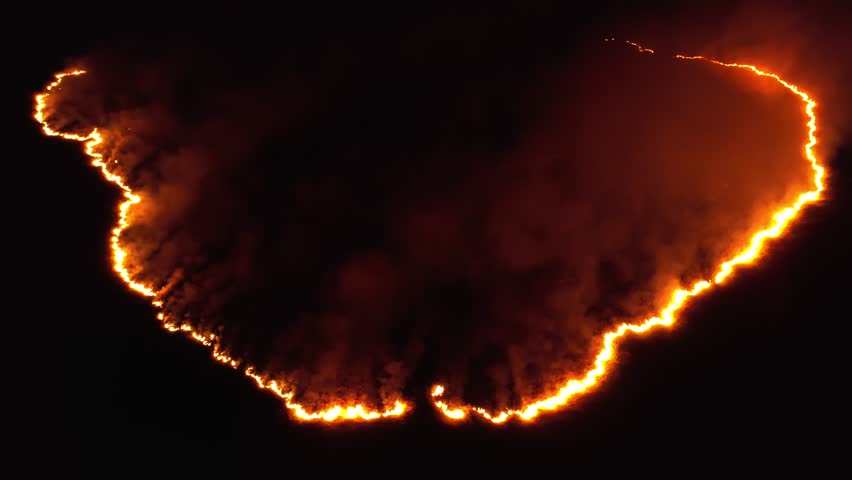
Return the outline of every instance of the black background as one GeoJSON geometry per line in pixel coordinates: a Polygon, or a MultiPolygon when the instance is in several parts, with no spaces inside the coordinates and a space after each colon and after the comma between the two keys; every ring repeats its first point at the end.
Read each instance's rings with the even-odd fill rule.
{"type": "MultiPolygon", "coordinates": [[[[15,125],[6,139],[15,147],[6,158],[5,190],[11,194],[4,231],[13,244],[6,250],[14,267],[5,303],[6,407],[4,455],[15,478],[70,471],[126,472],[127,464],[170,468],[175,462],[215,469],[226,464],[283,474],[334,469],[388,476],[439,474],[548,470],[554,475],[626,472],[737,475],[743,470],[782,473],[793,467],[814,471],[843,471],[849,428],[846,351],[848,330],[849,217],[852,206],[852,150],[841,147],[825,160],[830,172],[827,201],[809,209],[759,267],[743,271],[723,287],[689,305],[678,328],[627,346],[614,376],[596,393],[564,412],[546,416],[533,425],[512,424],[497,428],[476,422],[445,425],[422,398],[406,421],[359,426],[304,425],[291,421],[274,397],[259,391],[239,373],[214,365],[207,351],[158,327],[145,301],[127,291],[110,269],[106,242],[119,193],[88,166],[78,144],[44,139],[31,119],[32,97],[71,56],[86,53],[111,35],[150,35],[200,16],[198,9],[148,11],[130,5],[90,13],[78,9],[54,11],[37,23],[35,10],[21,18],[34,29],[11,49],[15,68],[7,111],[15,125]]],[[[637,8],[613,12],[604,4],[578,31],[591,37],[602,36],[598,29],[641,14],[637,8]]],[[[374,19],[385,10],[355,10],[374,19]]],[[[667,12],[668,6],[659,5],[641,15],[667,12]]],[[[210,7],[220,19],[227,8],[210,7]]]]}

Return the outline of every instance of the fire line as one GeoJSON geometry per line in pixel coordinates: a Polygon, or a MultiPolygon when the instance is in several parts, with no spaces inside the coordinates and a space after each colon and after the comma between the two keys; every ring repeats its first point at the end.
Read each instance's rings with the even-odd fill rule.
{"type": "MultiPolygon", "coordinates": [[[[775,212],[769,225],[753,234],[748,245],[731,258],[720,263],[712,279],[697,281],[688,289],[681,288],[674,291],[669,302],[659,314],[636,324],[623,323],[603,334],[601,347],[595,358],[593,365],[580,376],[568,379],[558,391],[551,396],[529,403],[521,408],[490,412],[483,408],[469,405],[451,406],[442,399],[446,388],[442,385],[434,385],[431,394],[433,405],[449,420],[463,420],[473,413],[495,424],[501,424],[515,416],[524,421],[532,421],[543,412],[558,410],[565,407],[573,400],[592,391],[604,378],[616,356],[619,340],[629,334],[645,335],[660,327],[672,327],[677,321],[675,314],[685,306],[689,299],[709,290],[715,285],[724,283],[740,266],[752,264],[757,260],[767,240],[779,237],[805,206],[818,200],[825,189],[823,182],[826,170],[820,164],[814,151],[817,141],[816,116],[814,112],[817,104],[808,94],[795,85],[784,80],[777,75],[747,64],[729,63],[700,56],[686,56],[678,54],[673,57],[682,60],[706,61],[720,66],[747,70],[758,76],[771,78],[800,98],[804,106],[808,139],[803,148],[803,152],[813,171],[813,189],[800,194],[794,203],[775,212]]],[[[631,41],[624,42],[642,53],[654,53],[654,51],[631,41]]],[[[605,38],[605,42],[615,41],[615,38],[605,38]]]]}
{"type": "MultiPolygon", "coordinates": [[[[449,420],[464,420],[475,414],[495,424],[501,424],[514,417],[530,422],[544,412],[558,410],[567,406],[573,400],[592,391],[605,377],[617,353],[618,341],[629,334],[645,335],[660,327],[671,327],[677,322],[676,314],[690,299],[726,281],[740,266],[752,264],[758,259],[767,241],[781,236],[806,205],[818,201],[825,188],[823,182],[825,171],[813,150],[817,143],[816,102],[797,86],[784,80],[777,75],[747,64],[729,63],[700,56],[674,55],[675,59],[705,61],[721,66],[747,70],[759,76],[772,78],[802,100],[807,119],[808,139],[802,150],[814,173],[814,188],[799,195],[794,203],[775,212],[769,225],[754,233],[748,245],[731,258],[721,263],[712,279],[697,281],[689,289],[675,289],[669,302],[657,315],[635,324],[623,323],[603,334],[601,347],[592,366],[581,375],[568,379],[555,394],[515,409],[492,412],[473,405],[452,406],[444,400],[445,386],[438,384],[433,386],[430,392],[431,401],[437,410],[449,420]]],[[[158,311],[157,318],[168,332],[184,332],[188,338],[210,348],[214,359],[227,366],[240,370],[263,390],[268,390],[280,398],[293,417],[302,421],[338,422],[343,421],[368,421],[402,417],[411,411],[412,405],[401,399],[395,400],[393,407],[381,411],[359,404],[335,404],[321,410],[310,411],[294,401],[295,392],[282,381],[260,372],[253,366],[224,352],[218,336],[210,332],[203,332],[186,323],[176,324],[169,317],[155,287],[136,281],[126,265],[127,253],[121,246],[121,235],[131,224],[131,209],[144,199],[132,190],[124,178],[110,170],[110,162],[100,150],[107,138],[96,128],[86,135],[54,130],[49,126],[46,113],[48,98],[67,78],[86,74],[83,69],[55,74],[55,80],[36,96],[34,117],[46,135],[81,142],[92,165],[100,169],[105,179],[121,188],[124,200],[118,207],[118,218],[109,238],[114,270],[130,289],[152,300],[152,304],[158,311]]],[[[652,50],[630,41],[625,41],[640,52],[654,54],[652,50]]]]}
{"type": "Polygon", "coordinates": [[[200,331],[187,323],[177,324],[171,321],[154,287],[134,280],[126,265],[127,253],[121,246],[121,235],[131,224],[130,213],[133,206],[143,201],[142,197],[133,191],[124,178],[109,169],[110,162],[99,149],[105,143],[105,136],[96,128],[86,135],[59,131],[50,128],[46,116],[47,100],[55,89],[59,88],[65,79],[86,74],[85,70],[75,70],[56,74],[53,82],[47,85],[43,93],[36,95],[34,119],[42,126],[42,131],[47,135],[83,143],[85,154],[91,158],[91,164],[100,169],[105,179],[120,188],[125,199],[118,207],[118,218],[110,238],[114,270],[131,290],[152,299],[152,305],[159,310],[157,318],[165,329],[171,332],[183,332],[194,341],[210,348],[214,359],[234,369],[241,369],[244,374],[255,382],[260,389],[268,390],[283,400],[285,406],[296,419],[303,421],[337,422],[342,421],[368,421],[399,417],[411,410],[410,404],[397,399],[392,407],[379,412],[361,404],[335,404],[321,410],[309,411],[300,404],[293,401],[295,394],[285,383],[258,372],[256,368],[222,351],[219,338],[213,333],[200,331]]]}

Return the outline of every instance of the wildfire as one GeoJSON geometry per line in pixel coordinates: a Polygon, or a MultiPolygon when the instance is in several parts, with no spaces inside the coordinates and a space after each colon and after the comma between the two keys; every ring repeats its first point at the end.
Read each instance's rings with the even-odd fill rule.
{"type": "MultiPolygon", "coordinates": [[[[446,387],[434,384],[430,394],[433,405],[449,420],[463,420],[473,413],[495,424],[502,424],[514,416],[529,422],[543,412],[557,410],[567,405],[573,400],[593,390],[606,375],[616,357],[619,340],[630,334],[645,335],[660,327],[670,327],[677,322],[676,314],[690,299],[725,281],[740,266],[755,263],[768,240],[781,236],[806,205],[818,201],[824,189],[823,180],[825,173],[813,150],[817,143],[815,110],[816,102],[797,86],[752,65],[724,62],[699,56],[674,55],[676,59],[706,61],[721,66],[748,70],[759,76],[772,78],[802,100],[807,119],[808,139],[804,146],[804,153],[814,173],[814,188],[799,195],[794,203],[774,213],[769,225],[753,234],[748,245],[731,258],[721,263],[712,279],[698,281],[687,289],[678,289],[673,292],[669,302],[658,315],[635,324],[623,323],[603,334],[600,348],[591,367],[579,376],[567,380],[555,394],[515,409],[491,412],[479,407],[468,405],[453,407],[443,400],[446,387]]],[[[187,323],[174,323],[163,309],[163,305],[154,286],[144,284],[134,279],[126,265],[127,253],[121,246],[121,235],[131,224],[131,209],[142,201],[142,197],[130,188],[123,177],[109,170],[109,162],[99,150],[106,138],[96,128],[86,135],[52,130],[46,119],[47,100],[66,78],[85,74],[84,69],[55,74],[55,81],[47,85],[43,93],[36,95],[34,119],[41,125],[44,134],[83,143],[85,152],[107,180],[121,188],[124,200],[118,207],[118,218],[109,238],[114,270],[129,288],[152,299],[152,305],[159,310],[157,318],[168,332],[182,332],[189,338],[210,348],[214,360],[235,369],[239,369],[261,389],[271,392],[283,400],[284,405],[297,420],[333,422],[342,421],[366,421],[401,417],[412,409],[404,400],[396,400],[392,408],[377,411],[360,404],[340,404],[316,411],[310,411],[294,401],[294,391],[284,383],[261,373],[254,367],[222,351],[219,337],[212,333],[199,331],[187,323]]],[[[640,52],[654,54],[653,50],[630,41],[625,41],[640,52]]]]}
{"type": "MultiPolygon", "coordinates": [[[[432,392],[432,402],[443,415],[453,420],[465,419],[471,411],[492,423],[500,424],[515,416],[525,421],[531,421],[544,411],[552,411],[566,406],[573,400],[593,390],[605,376],[616,355],[619,340],[628,334],[643,335],[649,333],[658,327],[671,327],[677,320],[675,315],[690,299],[725,281],[739,266],[752,264],[757,260],[767,240],[781,236],[789,225],[799,214],[803,207],[818,200],[825,188],[823,182],[826,170],[820,164],[814,151],[817,141],[816,116],[814,112],[817,104],[810,96],[795,85],[784,80],[777,75],[760,69],[752,65],[724,62],[699,56],[674,55],[676,59],[706,61],[722,66],[747,70],[759,76],[772,78],[802,100],[807,121],[808,139],[803,148],[803,152],[813,171],[814,188],[800,194],[794,203],[775,212],[769,225],[753,234],[748,245],[731,258],[720,264],[712,280],[702,280],[695,283],[688,289],[678,289],[674,291],[669,302],[658,315],[635,324],[622,323],[604,334],[601,347],[592,366],[580,376],[567,380],[559,390],[551,396],[528,404],[518,409],[510,409],[492,413],[482,408],[466,405],[453,408],[441,399],[445,390],[444,385],[434,385],[432,392]]],[[[625,41],[642,53],[654,53],[654,51],[630,41],[625,41]]],[[[607,37],[606,42],[616,40],[607,37]]]]}
{"type": "Polygon", "coordinates": [[[367,421],[399,417],[410,411],[409,404],[397,399],[392,407],[379,412],[359,404],[336,404],[322,410],[310,411],[293,401],[295,393],[282,382],[259,374],[254,366],[248,365],[221,350],[219,339],[214,333],[199,331],[187,323],[174,324],[163,309],[163,302],[157,299],[158,293],[154,286],[135,281],[126,265],[127,253],[121,246],[121,235],[130,225],[130,213],[133,206],[142,202],[142,198],[129,187],[123,177],[109,170],[109,162],[99,150],[106,138],[96,128],[86,135],[53,130],[49,125],[46,117],[47,101],[52,91],[58,88],[66,78],[85,74],[84,69],[55,74],[55,80],[46,86],[44,92],[35,96],[35,107],[34,118],[42,127],[43,132],[47,135],[83,143],[85,152],[91,159],[91,164],[100,169],[105,179],[121,188],[125,200],[118,207],[118,219],[110,237],[114,270],[130,289],[152,299],[152,305],[161,311],[157,313],[157,318],[168,332],[181,332],[198,343],[211,348],[213,358],[221,363],[236,369],[244,365],[243,374],[254,380],[261,389],[270,391],[283,400],[285,406],[295,418],[304,421],[338,422],[343,421],[367,421]]]}

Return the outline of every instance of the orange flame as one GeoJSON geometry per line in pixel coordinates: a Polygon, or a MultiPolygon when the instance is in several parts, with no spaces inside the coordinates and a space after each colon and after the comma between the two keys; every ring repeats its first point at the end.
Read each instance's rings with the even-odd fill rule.
{"type": "MultiPolygon", "coordinates": [[[[714,285],[723,283],[740,266],[753,264],[758,258],[767,240],[779,237],[799,214],[803,207],[818,200],[825,188],[823,182],[826,170],[819,163],[813,148],[817,145],[815,108],[817,104],[810,96],[795,85],[784,80],[774,73],[770,73],[751,65],[724,62],[699,56],[674,55],[676,59],[708,61],[721,66],[748,70],[759,76],[772,78],[802,100],[807,121],[808,139],[804,146],[803,152],[813,171],[814,188],[799,195],[794,203],[774,213],[770,224],[752,235],[749,244],[734,256],[720,264],[712,280],[702,280],[695,283],[688,289],[678,289],[674,291],[669,302],[658,315],[636,324],[623,323],[603,335],[602,345],[591,368],[578,377],[570,379],[552,396],[530,403],[518,409],[509,409],[493,413],[482,408],[468,405],[452,408],[441,399],[445,390],[444,385],[434,385],[432,392],[433,405],[445,416],[454,420],[461,420],[472,412],[493,423],[500,424],[515,416],[524,421],[531,421],[544,411],[553,411],[565,407],[573,400],[593,390],[605,376],[616,356],[619,339],[629,334],[644,335],[659,327],[670,327],[677,321],[675,314],[692,298],[708,290],[714,285]]],[[[630,41],[625,41],[643,54],[655,52],[630,41]]],[[[607,37],[606,42],[616,40],[607,37]]]]}
{"type": "MultiPolygon", "coordinates": [[[[110,239],[113,261],[113,269],[130,289],[152,299],[152,305],[161,310],[163,305],[154,286],[144,284],[134,280],[126,265],[127,253],[120,245],[121,234],[130,226],[130,214],[132,207],[142,202],[142,197],[130,188],[123,177],[109,170],[109,162],[98,149],[106,140],[96,127],[87,136],[54,130],[49,125],[46,117],[47,101],[53,90],[57,89],[66,78],[85,74],[84,69],[55,74],[55,80],[46,86],[44,92],[35,96],[35,109],[34,118],[42,127],[43,132],[47,135],[84,143],[84,152],[92,159],[91,164],[99,169],[107,180],[121,188],[125,200],[118,206],[118,220],[111,233],[110,239]]],[[[336,422],[341,421],[364,421],[400,417],[410,410],[410,406],[402,400],[396,400],[392,408],[387,408],[383,411],[374,410],[361,404],[336,404],[322,410],[310,411],[293,401],[295,393],[282,382],[258,374],[255,367],[246,364],[243,373],[254,380],[261,389],[270,391],[283,400],[285,406],[295,418],[304,421],[336,422]]],[[[156,316],[168,332],[184,332],[187,337],[211,349],[214,360],[236,369],[245,363],[221,351],[219,339],[214,333],[199,331],[187,323],[177,325],[171,321],[165,312],[160,310],[156,316]]]]}
{"type": "Polygon", "coordinates": [[[465,409],[461,408],[451,409],[448,404],[441,400],[440,399],[443,395],[445,388],[441,385],[436,385],[433,389],[431,395],[434,404],[443,414],[447,418],[451,420],[460,420],[465,418],[466,414],[465,409]]]}

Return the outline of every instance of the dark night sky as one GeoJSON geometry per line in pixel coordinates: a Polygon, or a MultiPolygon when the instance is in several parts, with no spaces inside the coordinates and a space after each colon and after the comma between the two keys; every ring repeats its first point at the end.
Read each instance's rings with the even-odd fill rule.
{"type": "MultiPolygon", "coordinates": [[[[846,274],[852,267],[850,256],[852,193],[852,150],[840,129],[833,131],[839,145],[825,160],[830,172],[828,201],[809,210],[782,242],[775,244],[760,267],[740,272],[735,280],[689,306],[676,330],[629,344],[613,377],[598,391],[564,412],[545,416],[537,425],[494,428],[474,422],[452,427],[442,423],[423,398],[415,398],[419,408],[403,422],[329,428],[291,422],[276,399],[257,390],[239,374],[216,366],[203,349],[158,327],[146,302],[126,291],[112,273],[105,250],[117,195],[86,162],[77,144],[45,140],[30,119],[32,96],[71,57],[81,56],[112,42],[141,44],[190,20],[183,34],[226,27],[237,36],[244,25],[226,8],[210,7],[203,22],[196,10],[159,12],[122,7],[86,20],[94,27],[81,30],[83,12],[53,12],[41,24],[42,37],[29,37],[12,54],[15,67],[8,110],[13,123],[5,190],[13,194],[6,226],[13,268],[7,300],[6,371],[5,445],[0,456],[11,458],[16,479],[70,471],[113,472],[112,464],[168,465],[183,455],[212,465],[249,463],[281,474],[326,457],[320,467],[398,476],[430,471],[458,474],[455,463],[486,469],[546,470],[565,477],[577,472],[655,473],[737,475],[741,470],[783,472],[793,466],[809,471],[843,468],[849,426],[846,354],[849,312],[846,274]]],[[[540,10],[513,7],[482,9],[482,16],[503,14],[535,29],[537,16],[564,15],[571,34],[586,42],[610,33],[626,36],[649,25],[684,24],[696,16],[659,5],[645,13],[605,5],[581,18],[569,8],[542,3],[540,10]]],[[[399,13],[381,9],[340,12],[332,7],[313,16],[346,23],[356,17],[380,23],[399,13]]],[[[268,18],[266,28],[301,18],[296,12],[268,18]]],[[[475,38],[477,21],[463,25],[475,38]]],[[[436,15],[434,8],[416,12],[421,16],[436,15]]],[[[827,107],[835,112],[844,110],[835,103],[827,107]]]]}

